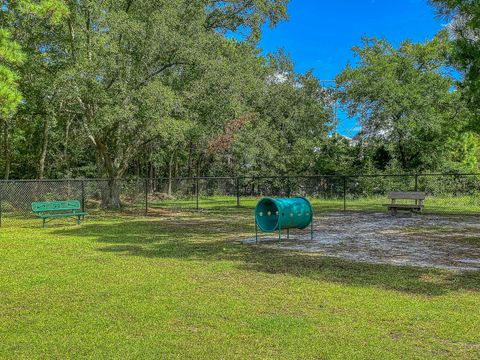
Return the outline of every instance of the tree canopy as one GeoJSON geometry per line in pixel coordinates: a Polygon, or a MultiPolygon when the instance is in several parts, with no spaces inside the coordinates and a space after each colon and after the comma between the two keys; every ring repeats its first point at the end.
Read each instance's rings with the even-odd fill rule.
{"type": "MultiPolygon", "coordinates": [[[[366,39],[354,51],[359,61],[355,66],[349,66],[337,77],[337,89],[326,89],[312,71],[298,73],[288,55],[283,52],[263,55],[258,45],[262,28],[288,19],[288,0],[116,0],[94,1],[49,0],[35,1],[4,1],[0,17],[0,110],[1,140],[0,175],[4,178],[34,178],[101,177],[110,179],[102,197],[105,206],[120,207],[119,190],[115,179],[131,176],[139,177],[301,175],[361,172],[474,171],[478,169],[479,138],[470,125],[475,117],[476,56],[461,58],[463,41],[474,47],[479,44],[475,37],[451,37],[445,31],[423,45],[406,41],[396,48],[385,39],[366,39]],[[363,128],[353,139],[337,132],[335,108],[337,99],[363,128]],[[467,75],[461,84],[452,74],[452,65],[467,75]]],[[[456,14],[473,14],[476,8],[474,2],[444,1],[443,9],[456,14]]],[[[464,16],[466,28],[475,30],[475,15],[464,16]]]]}
{"type": "Polygon", "coordinates": [[[385,40],[365,39],[363,46],[353,49],[360,61],[355,68],[348,67],[337,77],[341,99],[351,115],[360,118],[362,130],[359,136],[372,145],[373,156],[380,168],[395,167],[404,171],[432,171],[445,170],[448,153],[447,145],[450,138],[455,137],[465,129],[470,115],[461,102],[458,92],[453,88],[454,80],[449,74],[445,64],[451,50],[448,34],[442,31],[436,38],[425,44],[416,44],[406,41],[397,50],[385,40]]]}
{"type": "Polygon", "coordinates": [[[473,126],[476,131],[480,133],[480,26],[480,2],[472,0],[430,0],[437,8],[440,14],[447,17],[450,21],[450,30],[453,36],[453,50],[451,60],[454,65],[463,73],[465,77],[460,83],[463,90],[463,94],[470,108],[475,115],[473,126]]]}

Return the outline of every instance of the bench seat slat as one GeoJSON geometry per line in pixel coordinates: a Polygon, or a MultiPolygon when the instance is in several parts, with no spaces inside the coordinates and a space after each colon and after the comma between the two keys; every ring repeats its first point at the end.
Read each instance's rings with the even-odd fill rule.
{"type": "Polygon", "coordinates": [[[386,206],[390,208],[424,208],[424,205],[406,204],[387,204],[383,205],[386,206]]]}
{"type": "Polygon", "coordinates": [[[42,218],[62,217],[70,217],[83,216],[88,215],[87,213],[83,212],[77,213],[73,213],[73,212],[71,213],[53,214],[38,214],[37,217],[42,218]]]}

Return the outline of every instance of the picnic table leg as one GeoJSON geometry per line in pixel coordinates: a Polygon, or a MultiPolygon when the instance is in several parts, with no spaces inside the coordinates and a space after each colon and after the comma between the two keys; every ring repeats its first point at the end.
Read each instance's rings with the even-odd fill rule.
{"type": "Polygon", "coordinates": [[[43,224],[42,227],[45,228],[45,223],[46,219],[45,218],[41,219],[43,220],[43,224]]]}
{"type": "Polygon", "coordinates": [[[77,219],[77,225],[80,225],[80,220],[81,216],[78,216],[77,219]]]}

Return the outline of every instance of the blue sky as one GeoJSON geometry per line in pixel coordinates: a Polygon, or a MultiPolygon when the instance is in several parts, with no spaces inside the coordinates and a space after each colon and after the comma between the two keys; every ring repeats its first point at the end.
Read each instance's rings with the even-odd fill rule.
{"type": "MultiPolygon", "coordinates": [[[[444,26],[444,21],[436,17],[434,10],[425,0],[291,0],[289,7],[290,20],[282,23],[272,29],[265,27],[260,45],[264,52],[274,52],[282,47],[293,59],[297,71],[304,72],[312,68],[319,79],[333,79],[345,66],[349,62],[353,63],[353,59],[351,48],[356,45],[360,45],[362,36],[385,38],[397,46],[405,39],[409,39],[415,42],[423,42],[433,37],[444,26]]],[[[348,136],[355,134],[355,121],[340,113],[341,123],[338,131],[348,136]]]]}

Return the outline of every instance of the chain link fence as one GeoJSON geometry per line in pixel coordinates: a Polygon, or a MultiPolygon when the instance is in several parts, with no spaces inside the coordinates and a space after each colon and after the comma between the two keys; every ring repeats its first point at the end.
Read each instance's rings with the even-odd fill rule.
{"type": "Polygon", "coordinates": [[[427,193],[424,212],[429,213],[452,214],[480,214],[480,174],[408,174],[406,175],[367,175],[345,176],[340,175],[322,176],[187,178],[130,179],[38,180],[0,181],[0,227],[13,226],[39,226],[39,222],[31,210],[31,202],[43,201],[79,200],[84,211],[88,212],[90,216],[123,215],[145,216],[168,212],[205,210],[214,212],[239,209],[253,209],[258,199],[265,196],[280,197],[303,196],[309,198],[317,212],[338,212],[342,211],[379,212],[386,212],[387,194],[392,191],[423,191],[427,193]]]}

